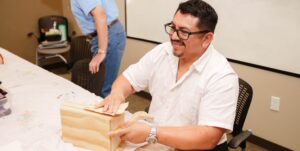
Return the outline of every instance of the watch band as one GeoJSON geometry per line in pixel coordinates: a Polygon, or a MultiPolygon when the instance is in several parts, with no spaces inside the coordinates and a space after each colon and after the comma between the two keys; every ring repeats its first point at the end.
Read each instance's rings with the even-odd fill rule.
{"type": "Polygon", "coordinates": [[[152,126],[150,130],[150,131],[149,135],[146,140],[148,144],[153,144],[157,142],[157,128],[153,126],[152,126]]]}

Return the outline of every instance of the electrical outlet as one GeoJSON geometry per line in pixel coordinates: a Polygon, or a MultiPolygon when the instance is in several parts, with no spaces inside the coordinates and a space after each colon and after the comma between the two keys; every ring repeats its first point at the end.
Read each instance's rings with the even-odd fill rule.
{"type": "Polygon", "coordinates": [[[271,96],[271,102],[270,109],[274,111],[280,111],[280,98],[275,96],[271,96]]]}

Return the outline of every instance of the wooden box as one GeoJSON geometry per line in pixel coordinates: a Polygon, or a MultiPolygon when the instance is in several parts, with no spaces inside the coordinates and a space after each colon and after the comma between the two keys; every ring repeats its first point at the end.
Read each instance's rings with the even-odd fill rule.
{"type": "Polygon", "coordinates": [[[120,141],[119,137],[110,137],[107,135],[109,131],[116,129],[120,122],[124,122],[124,116],[123,114],[116,116],[110,116],[97,113],[85,110],[85,106],[80,105],[71,103],[63,103],[60,109],[62,128],[62,137],[65,142],[69,142],[76,146],[92,150],[99,151],[115,151],[119,145],[120,141]]]}

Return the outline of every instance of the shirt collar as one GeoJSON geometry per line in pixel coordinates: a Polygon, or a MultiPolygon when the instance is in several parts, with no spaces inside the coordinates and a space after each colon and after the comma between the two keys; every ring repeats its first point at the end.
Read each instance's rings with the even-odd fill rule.
{"type": "Polygon", "coordinates": [[[203,71],[203,69],[209,61],[208,61],[212,53],[212,51],[214,48],[212,44],[209,45],[209,46],[202,55],[202,56],[195,61],[192,65],[195,69],[199,72],[203,71]]]}

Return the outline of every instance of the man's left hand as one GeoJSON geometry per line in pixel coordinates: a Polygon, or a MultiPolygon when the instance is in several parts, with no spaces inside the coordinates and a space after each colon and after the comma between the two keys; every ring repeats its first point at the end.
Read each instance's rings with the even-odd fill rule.
{"type": "Polygon", "coordinates": [[[145,142],[150,132],[150,126],[144,123],[138,122],[134,122],[136,123],[131,124],[124,122],[120,127],[120,128],[114,131],[109,132],[108,136],[119,136],[121,139],[122,140],[128,141],[135,144],[141,143],[145,142]]]}

